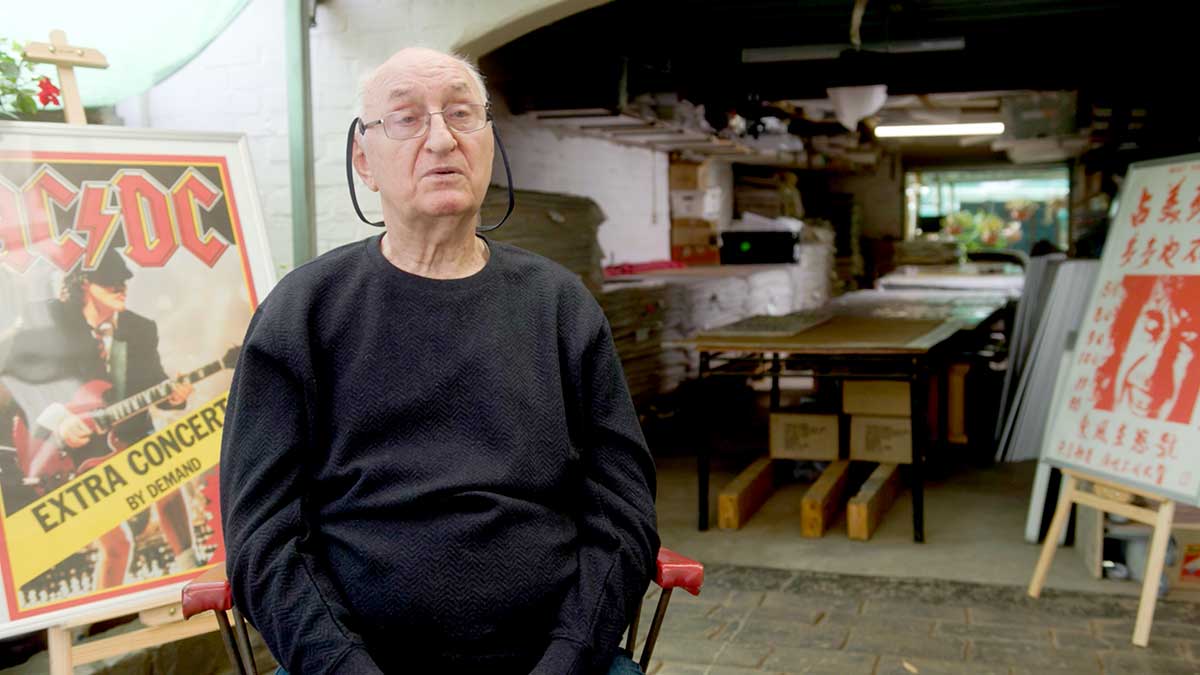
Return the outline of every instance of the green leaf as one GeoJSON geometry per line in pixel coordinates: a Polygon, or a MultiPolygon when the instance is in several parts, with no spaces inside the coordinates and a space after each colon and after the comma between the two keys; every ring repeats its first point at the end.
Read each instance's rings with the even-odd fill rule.
{"type": "Polygon", "coordinates": [[[27,94],[19,94],[17,97],[17,107],[20,112],[24,114],[31,115],[37,113],[37,106],[33,97],[27,94]]]}
{"type": "Polygon", "coordinates": [[[21,69],[17,63],[9,61],[0,61],[0,75],[9,80],[15,81],[20,77],[21,69]]]}

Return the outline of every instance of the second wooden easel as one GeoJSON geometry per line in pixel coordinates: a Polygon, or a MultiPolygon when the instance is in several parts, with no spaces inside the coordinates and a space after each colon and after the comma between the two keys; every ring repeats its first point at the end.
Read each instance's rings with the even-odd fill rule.
{"type": "Polygon", "coordinates": [[[1172,529],[1176,505],[1174,501],[1159,495],[1113,483],[1071,468],[1062,468],[1064,477],[1059,500],[1028,590],[1030,597],[1039,597],[1055,555],[1060,536],[1065,528],[1072,505],[1077,504],[1092,507],[1103,513],[1113,513],[1150,526],[1152,531],[1142,590],[1132,640],[1134,645],[1145,647],[1148,643],[1167,549],[1172,529]],[[1144,498],[1151,506],[1140,506],[1130,503],[1130,494],[1144,498]]]}

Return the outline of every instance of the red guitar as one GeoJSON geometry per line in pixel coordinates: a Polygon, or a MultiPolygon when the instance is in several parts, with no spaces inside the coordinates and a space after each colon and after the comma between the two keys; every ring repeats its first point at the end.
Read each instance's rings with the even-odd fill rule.
{"type": "Polygon", "coordinates": [[[13,436],[20,468],[25,477],[24,483],[44,492],[58,486],[124,449],[128,445],[119,439],[115,431],[118,425],[170,397],[173,384],[196,383],[221,371],[235,367],[240,347],[234,346],[221,358],[179,377],[166,380],[137,394],[112,404],[104,401],[113,384],[102,380],[94,380],[82,385],[68,404],[54,404],[35,419],[32,429],[19,417],[14,419],[13,436]],[[67,413],[80,417],[94,434],[88,444],[78,448],[70,448],[57,431],[57,422],[67,413]],[[77,465],[76,459],[81,456],[89,458],[77,465]]]}

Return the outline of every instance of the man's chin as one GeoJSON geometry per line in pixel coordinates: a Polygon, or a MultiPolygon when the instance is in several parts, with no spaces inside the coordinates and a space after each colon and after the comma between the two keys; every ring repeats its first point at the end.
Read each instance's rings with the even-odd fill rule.
{"type": "Polygon", "coordinates": [[[420,212],[432,217],[444,217],[473,215],[479,212],[479,204],[474,200],[473,196],[461,191],[441,191],[428,196],[420,201],[420,212]]]}

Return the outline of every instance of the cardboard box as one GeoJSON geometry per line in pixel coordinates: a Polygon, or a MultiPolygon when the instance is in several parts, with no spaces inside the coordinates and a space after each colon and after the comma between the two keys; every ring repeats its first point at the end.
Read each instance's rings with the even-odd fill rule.
{"type": "Polygon", "coordinates": [[[856,415],[851,418],[850,447],[850,459],[886,463],[908,464],[912,462],[912,441],[911,420],[907,417],[888,417],[856,415]]]}
{"type": "Polygon", "coordinates": [[[785,459],[824,460],[833,461],[839,458],[839,416],[835,415],[772,413],[770,416],[769,453],[772,458],[785,459]]]}
{"type": "Polygon", "coordinates": [[[964,363],[956,363],[950,365],[948,369],[947,383],[948,395],[947,430],[948,442],[964,445],[968,443],[966,412],[966,384],[971,365],[964,363]]]}
{"type": "Polygon", "coordinates": [[[853,415],[898,416],[908,417],[911,413],[910,384],[902,381],[845,380],[843,384],[843,412],[853,415]]]}
{"type": "MultiPolygon", "coordinates": [[[[1169,584],[1169,595],[1178,592],[1193,594],[1200,593],[1200,531],[1193,530],[1172,529],[1172,535],[1176,544],[1176,555],[1174,564],[1166,568],[1165,574],[1169,584]]],[[[1148,538],[1151,531],[1148,527],[1146,533],[1148,538]]]]}
{"type": "Polygon", "coordinates": [[[720,255],[718,246],[704,245],[688,245],[684,246],[671,246],[671,260],[691,266],[720,265],[720,255]]]}
{"type": "Polygon", "coordinates": [[[671,246],[686,246],[693,245],[714,246],[718,244],[718,233],[716,224],[710,221],[690,219],[673,219],[671,227],[671,246]]]}
{"type": "Polygon", "coordinates": [[[687,219],[718,220],[720,212],[722,193],[721,188],[712,188],[703,190],[674,190],[670,192],[670,210],[672,219],[687,219]]]}
{"type": "Polygon", "coordinates": [[[710,186],[713,179],[708,162],[701,163],[691,162],[672,162],[669,166],[669,190],[702,190],[710,186]]]}

